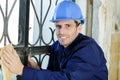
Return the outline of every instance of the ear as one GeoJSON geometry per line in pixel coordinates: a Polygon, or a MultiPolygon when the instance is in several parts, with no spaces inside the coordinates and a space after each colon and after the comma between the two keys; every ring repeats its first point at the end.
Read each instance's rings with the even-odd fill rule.
{"type": "Polygon", "coordinates": [[[78,28],[77,26],[77,31],[80,33],[82,29],[82,24],[79,24],[78,28]]]}

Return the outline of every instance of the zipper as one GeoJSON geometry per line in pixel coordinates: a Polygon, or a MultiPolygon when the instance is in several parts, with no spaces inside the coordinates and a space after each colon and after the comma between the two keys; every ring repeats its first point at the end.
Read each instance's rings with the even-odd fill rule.
{"type": "Polygon", "coordinates": [[[62,56],[60,62],[60,69],[62,69],[62,66],[65,60],[65,53],[63,51],[62,56]]]}

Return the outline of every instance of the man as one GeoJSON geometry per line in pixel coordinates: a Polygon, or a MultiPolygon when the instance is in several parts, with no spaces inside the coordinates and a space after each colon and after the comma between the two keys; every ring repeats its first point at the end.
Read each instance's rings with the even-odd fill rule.
{"type": "Polygon", "coordinates": [[[56,30],[56,34],[58,39],[51,47],[50,53],[50,58],[49,62],[48,67],[46,70],[40,69],[39,71],[37,64],[32,61],[29,56],[28,60],[31,66],[31,67],[24,66],[21,62],[18,55],[16,53],[14,49],[11,53],[8,48],[4,50],[3,60],[4,64],[8,67],[10,71],[18,75],[20,75],[22,76],[22,80],[108,80],[108,71],[106,66],[106,62],[103,51],[102,50],[95,41],[91,38],[80,34],[80,32],[82,28],[82,24],[84,24],[84,21],[81,10],[78,6],[78,5],[73,2],[68,0],[64,0],[57,6],[53,17],[51,21],[55,23],[56,30]],[[9,54],[12,53],[14,54],[9,54]]]}

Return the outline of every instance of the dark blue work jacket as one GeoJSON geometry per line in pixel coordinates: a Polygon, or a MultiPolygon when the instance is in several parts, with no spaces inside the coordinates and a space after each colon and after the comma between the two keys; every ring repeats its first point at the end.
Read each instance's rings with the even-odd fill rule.
{"type": "Polygon", "coordinates": [[[57,41],[52,45],[50,53],[50,58],[47,70],[38,70],[30,68],[25,66],[23,70],[22,79],[23,80],[108,80],[108,71],[106,66],[106,62],[103,51],[102,50],[93,39],[88,37],[81,34],[80,33],[77,37],[69,46],[65,48],[58,43],[60,42],[57,41]]]}

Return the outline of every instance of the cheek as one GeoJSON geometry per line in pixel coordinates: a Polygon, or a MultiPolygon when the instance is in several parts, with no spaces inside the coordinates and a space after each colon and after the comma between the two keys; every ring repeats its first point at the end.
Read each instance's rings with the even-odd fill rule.
{"type": "Polygon", "coordinates": [[[82,28],[81,24],[77,29],[77,32],[80,33],[82,29],[82,28]]]}
{"type": "Polygon", "coordinates": [[[55,31],[56,35],[58,35],[60,33],[57,31],[55,31]]]}
{"type": "Polygon", "coordinates": [[[60,33],[56,31],[55,33],[57,38],[58,38],[59,34],[60,33]]]}

